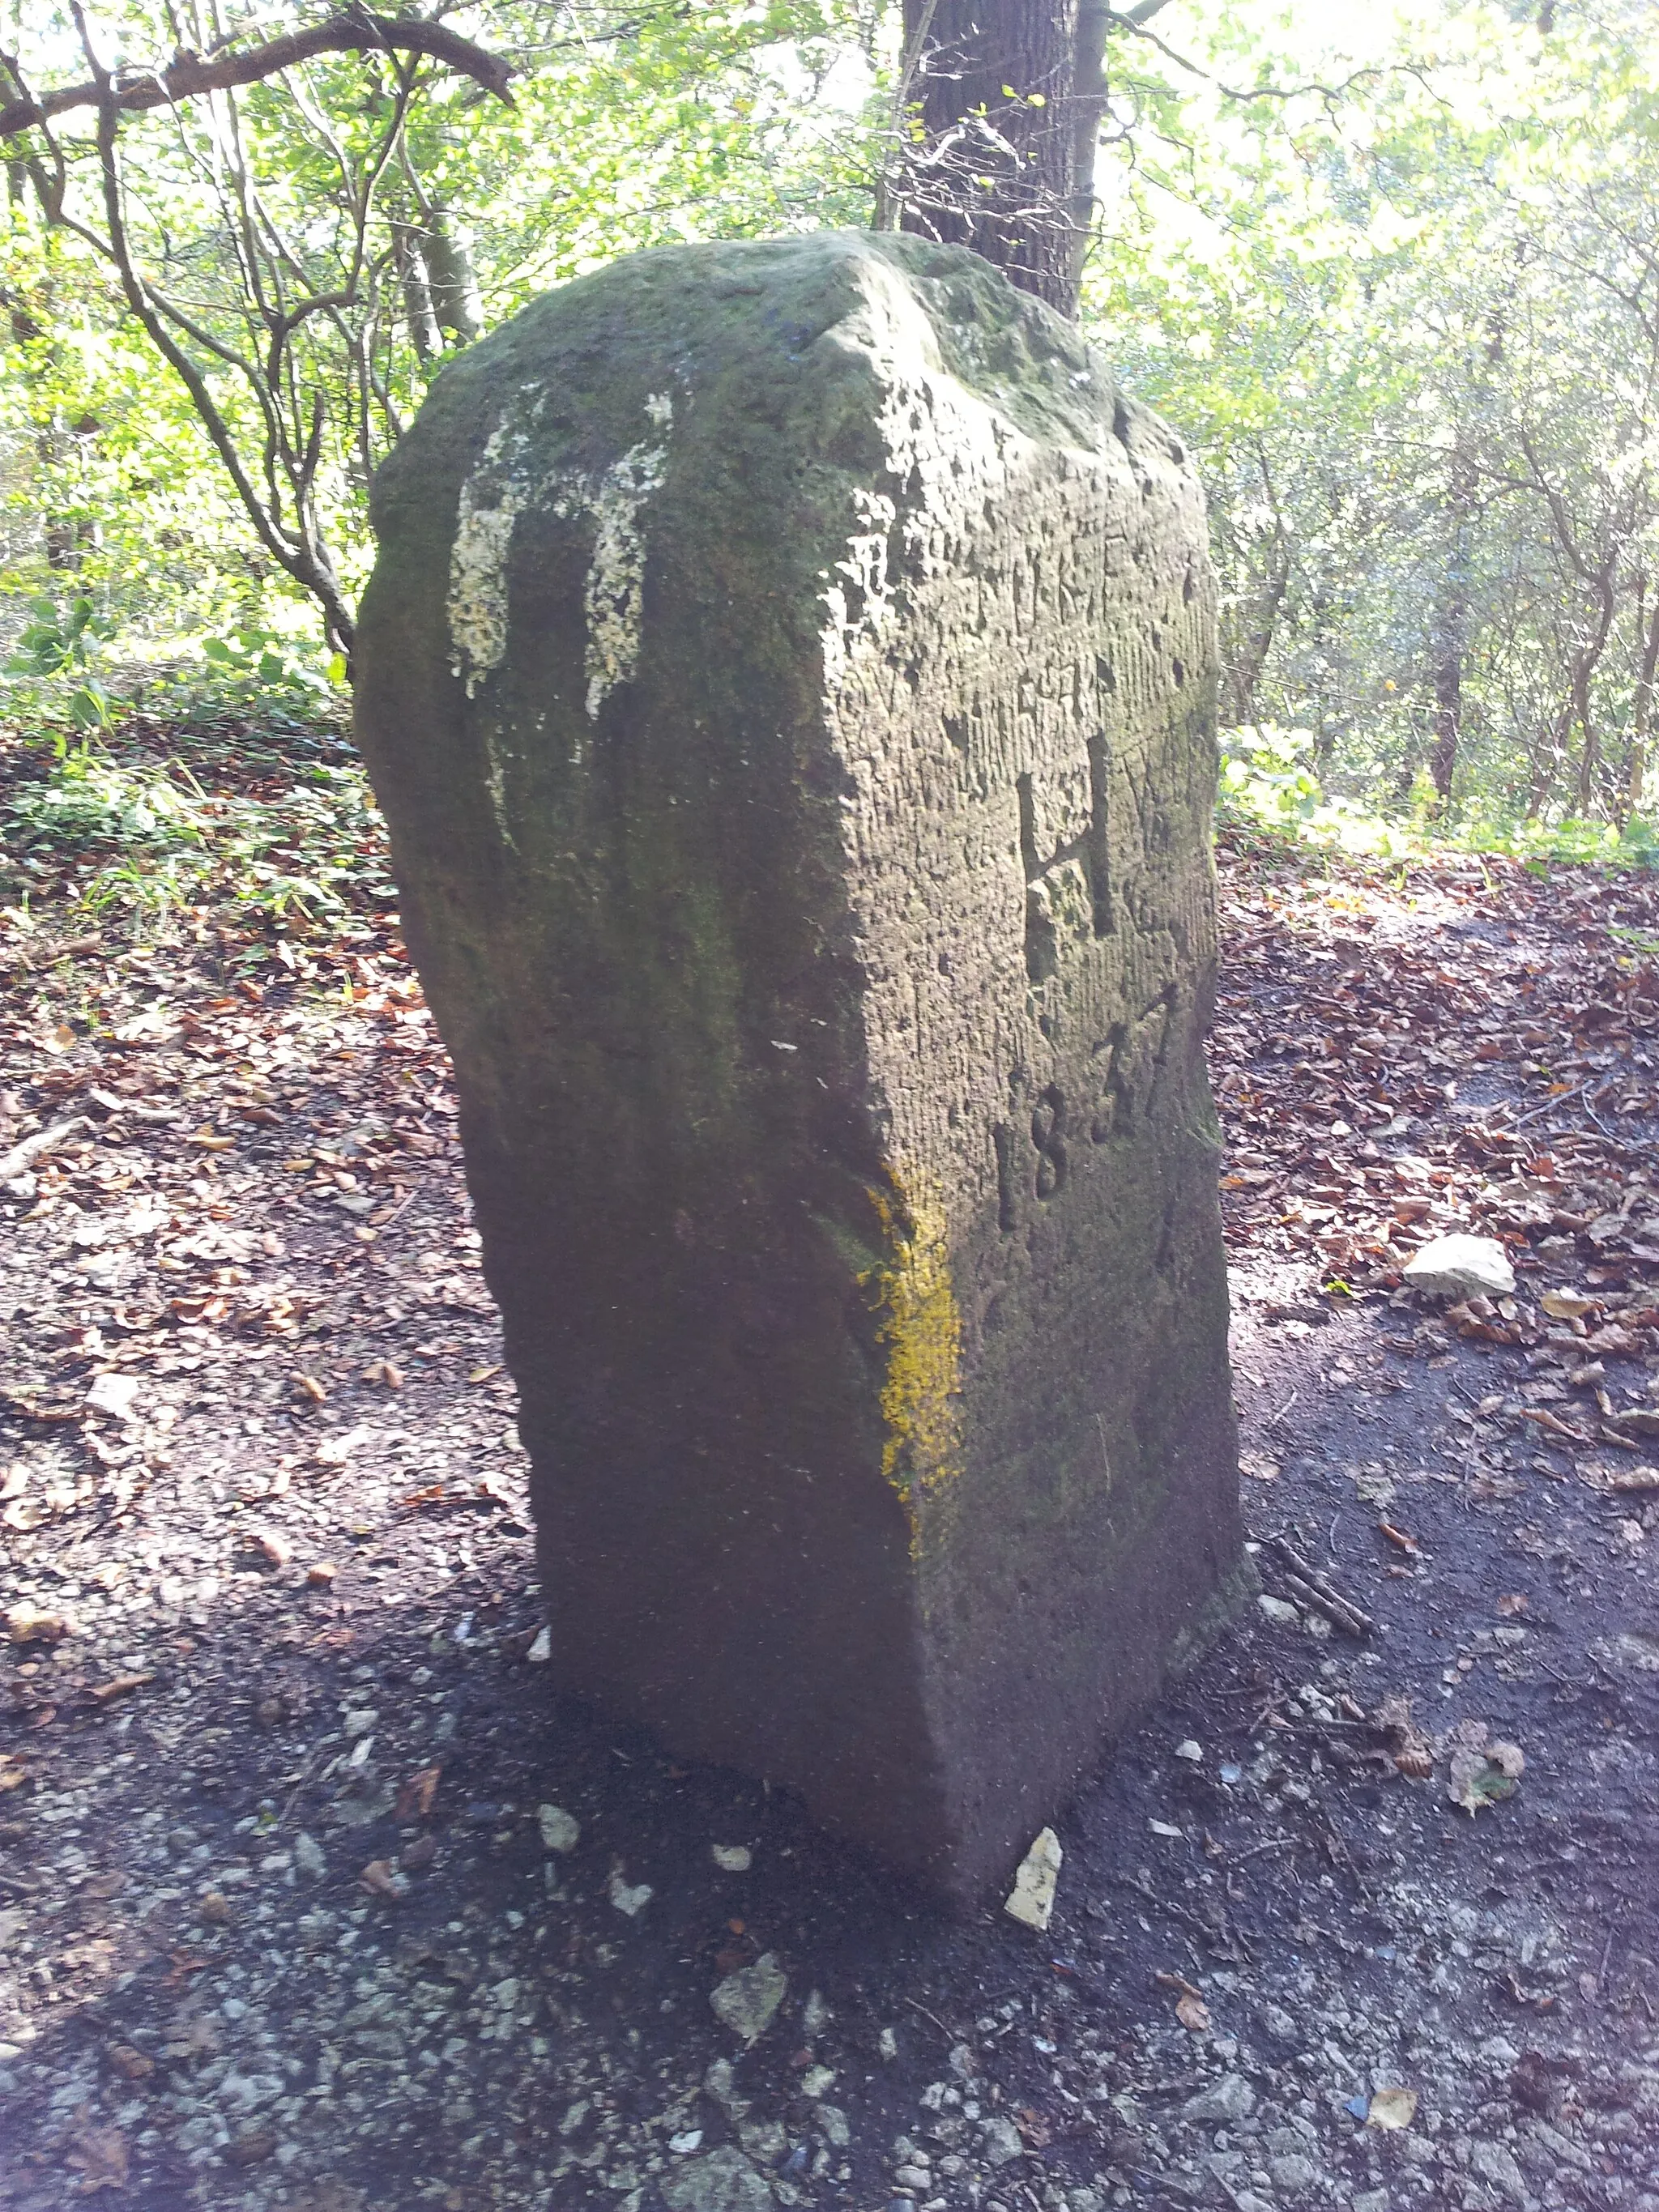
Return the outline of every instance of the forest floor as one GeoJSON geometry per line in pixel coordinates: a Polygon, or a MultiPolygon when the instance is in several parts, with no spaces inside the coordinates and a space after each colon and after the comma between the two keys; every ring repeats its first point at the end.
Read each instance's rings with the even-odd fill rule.
{"type": "Polygon", "coordinates": [[[1247,1504],[1265,1595],[1108,1760],[1058,1822],[1066,1856],[1046,1936],[995,1911],[950,1922],[813,1832],[789,1799],[721,1771],[685,1771],[547,1691],[513,1405],[461,1177],[447,1066],[387,911],[276,923],[225,870],[147,936],[82,904],[91,864],[54,846],[0,925],[9,992],[0,1036],[0,1511],[6,1558],[0,1685],[0,2206],[48,2212],[88,2195],[125,2208],[763,2212],[769,2205],[1086,2212],[1112,2206],[1659,2209],[1659,891],[1651,878],[1446,859],[1389,871],[1245,845],[1222,854],[1225,968],[1212,1068],[1230,1142],[1224,1178],[1247,1504]],[[1504,1238],[1517,1267],[1515,1300],[1447,1310],[1399,1288],[1399,1266],[1426,1234],[1456,1226],[1504,1238]],[[1352,1635],[1286,1580],[1281,1540],[1370,1625],[1352,1635]],[[765,2020],[748,2045],[710,2008],[717,1986],[765,2020]]]}

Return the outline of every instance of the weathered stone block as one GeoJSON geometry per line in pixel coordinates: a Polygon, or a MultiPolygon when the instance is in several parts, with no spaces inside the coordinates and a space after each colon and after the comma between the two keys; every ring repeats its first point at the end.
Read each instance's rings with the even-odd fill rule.
{"type": "Polygon", "coordinates": [[[1075,332],[962,250],[837,234],[641,253],[541,300],[446,371],[376,486],[380,551],[359,636],[358,729],[392,831],[407,933],[457,1069],[469,1175],[531,1450],[555,1679],[692,1753],[796,1786],[823,1820],[963,1897],[1004,1876],[1104,1737],[1148,1698],[1238,1579],[1241,1555],[1212,1111],[1200,1056],[1212,981],[1213,594],[1198,483],[1170,431],[1121,395],[1075,332]]]}

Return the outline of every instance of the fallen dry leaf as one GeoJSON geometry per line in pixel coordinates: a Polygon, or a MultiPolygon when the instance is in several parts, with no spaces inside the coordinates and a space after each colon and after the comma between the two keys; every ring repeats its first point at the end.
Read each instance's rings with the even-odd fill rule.
{"type": "Polygon", "coordinates": [[[359,1878],[361,1885],[374,1894],[390,1899],[395,1899],[402,1894],[390,1862],[385,1859],[375,1859],[368,1863],[362,1871],[359,1878]]]}
{"type": "Polygon", "coordinates": [[[13,1643],[54,1643],[76,1632],[75,1617],[64,1611],[46,1611],[36,1607],[32,1602],[25,1601],[9,1608],[4,1616],[5,1632],[13,1643]]]}
{"type": "Polygon", "coordinates": [[[130,2154],[125,2138],[114,2126],[94,2126],[88,2117],[83,2117],[74,2136],[66,2162],[81,2171],[81,2192],[90,2195],[106,2189],[118,2190],[125,2188],[129,2178],[130,2154]]]}
{"type": "Polygon", "coordinates": [[[91,1695],[98,1705],[106,1704],[145,1686],[156,1678],[152,1670],[123,1674],[93,1687],[91,1695]]]}
{"type": "Polygon", "coordinates": [[[1194,2033],[1207,2033],[1210,2027],[1210,2015],[1200,1990],[1177,1974],[1158,1972],[1154,1978],[1157,1985],[1179,1992],[1175,2013],[1182,2025],[1194,2033]]]}
{"type": "Polygon", "coordinates": [[[1592,1442],[1590,1438],[1561,1421],[1558,1417],[1544,1409],[1528,1408],[1521,1410],[1520,1419],[1532,1422],[1576,1444],[1586,1445],[1592,1442]]]}
{"type": "Polygon", "coordinates": [[[1452,1801],[1474,1814],[1484,1807],[1512,1796],[1524,1771],[1524,1756],[1518,1747],[1505,1741],[1491,1740],[1488,1725],[1482,1721],[1460,1723],[1444,1738],[1442,1747],[1447,1761],[1446,1788],[1452,1801]]]}
{"type": "Polygon", "coordinates": [[[1376,1717],[1377,1726],[1388,1735],[1397,1771],[1410,1779],[1425,1779],[1431,1774],[1434,1762],[1433,1748],[1430,1740],[1413,1719],[1408,1698],[1395,1695],[1382,1699],[1378,1705],[1376,1717]]]}
{"type": "Polygon", "coordinates": [[[1403,2087],[1384,2087],[1375,2092],[1370,2100],[1366,2121],[1367,2125],[1387,2130],[1403,2130],[1410,2126],[1416,2114],[1419,2100],[1417,2092],[1403,2087]]]}
{"type": "Polygon", "coordinates": [[[396,1802],[396,1818],[405,1821],[413,1817],[426,1818],[431,1812],[442,1771],[441,1764],[434,1764],[416,1771],[401,1785],[396,1802]]]}
{"type": "Polygon", "coordinates": [[[1659,1468],[1644,1465],[1613,1470],[1601,1478],[1601,1486],[1609,1492],[1621,1493],[1642,1493],[1659,1491],[1659,1468]]]}

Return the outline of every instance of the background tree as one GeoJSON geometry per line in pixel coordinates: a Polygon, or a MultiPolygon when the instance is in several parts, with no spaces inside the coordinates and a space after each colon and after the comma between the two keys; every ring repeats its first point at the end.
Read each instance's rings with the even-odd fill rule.
{"type": "MultiPolygon", "coordinates": [[[[227,9],[112,0],[93,14],[72,0],[64,20],[30,19],[34,52],[7,57],[0,141],[6,147],[11,228],[0,249],[0,279],[39,324],[53,323],[48,302],[90,290],[104,342],[124,353],[159,356],[173,386],[161,411],[199,477],[203,442],[266,563],[312,597],[341,655],[348,654],[367,548],[362,511],[368,477],[444,356],[541,285],[619,249],[682,229],[688,202],[707,200],[713,228],[751,228],[776,215],[793,187],[789,147],[814,137],[758,59],[785,38],[805,46],[804,72],[831,18],[857,28],[857,12],[803,0],[714,0],[694,11],[669,0],[631,7],[504,0],[443,21],[334,11],[274,36],[246,1],[227,9]]],[[[125,412],[118,439],[155,446],[125,412]]]]}
{"type": "Polygon", "coordinates": [[[903,47],[894,95],[892,149],[883,180],[880,221],[896,216],[900,228],[977,252],[1018,285],[1071,318],[1079,312],[1081,276],[1094,216],[1097,149],[1107,100],[1106,50],[1110,31],[1136,29],[1160,11],[1167,0],[1141,0],[1121,13],[1097,0],[902,0],[903,47]]]}

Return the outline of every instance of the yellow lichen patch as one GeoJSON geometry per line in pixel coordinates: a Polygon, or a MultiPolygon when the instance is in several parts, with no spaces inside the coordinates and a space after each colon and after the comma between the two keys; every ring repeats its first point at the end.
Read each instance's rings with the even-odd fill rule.
{"type": "Polygon", "coordinates": [[[920,1500],[958,1474],[961,1463],[960,1394],[961,1322],[951,1279],[948,1224],[942,1200],[906,1190],[903,1209],[908,1221],[901,1227],[890,1200],[878,1201],[890,1236],[889,1257],[873,1272],[880,1312],[878,1339],[886,1358],[880,1401],[886,1428],[882,1472],[906,1503],[915,1528],[920,1500]]]}

